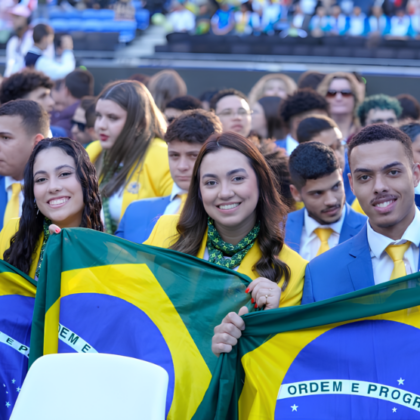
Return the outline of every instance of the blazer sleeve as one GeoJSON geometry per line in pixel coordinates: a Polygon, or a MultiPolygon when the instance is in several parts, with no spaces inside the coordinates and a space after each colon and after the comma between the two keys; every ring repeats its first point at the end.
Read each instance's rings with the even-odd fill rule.
{"type": "MultiPolygon", "coordinates": [[[[282,251],[279,256],[281,260],[285,262],[290,267],[290,279],[288,285],[282,292],[280,300],[280,307],[296,306],[301,304],[303,287],[305,278],[305,269],[307,265],[307,261],[305,260],[298,254],[285,245],[284,244],[282,251]]],[[[284,282],[280,282],[278,286],[283,287],[284,282]]]]}
{"type": "Polygon", "coordinates": [[[315,302],[313,291],[312,283],[311,274],[310,264],[308,264],[306,268],[305,275],[305,280],[303,290],[302,302],[301,303],[302,305],[311,303],[315,302]]]}

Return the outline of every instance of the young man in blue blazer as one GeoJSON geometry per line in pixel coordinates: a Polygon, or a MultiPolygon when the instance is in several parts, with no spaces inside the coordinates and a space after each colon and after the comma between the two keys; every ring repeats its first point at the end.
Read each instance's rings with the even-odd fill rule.
{"type": "Polygon", "coordinates": [[[170,170],[175,185],[170,196],[139,200],[130,204],[123,217],[116,232],[116,236],[138,243],[143,243],[148,238],[160,216],[180,213],[187,195],[195,162],[202,145],[210,135],[222,132],[222,126],[218,117],[214,114],[201,109],[197,109],[184,112],[169,125],[165,138],[168,145],[168,151],[170,170]]]}
{"type": "Polygon", "coordinates": [[[419,271],[420,213],[414,202],[414,190],[420,180],[420,164],[414,162],[411,140],[404,132],[385,124],[375,124],[362,129],[350,142],[348,151],[351,173],[349,177],[351,186],[361,206],[368,218],[368,222],[356,236],[315,259],[309,263],[306,270],[302,304],[322,300],[368,287],[419,271]]]}
{"type": "Polygon", "coordinates": [[[295,200],[304,202],[305,207],[288,215],[285,240],[286,244],[297,252],[304,258],[310,261],[317,256],[356,235],[366,223],[366,217],[357,213],[346,203],[341,168],[334,152],[331,148],[319,142],[307,142],[299,145],[292,153],[289,159],[289,168],[291,179],[290,189],[295,200]]]}
{"type": "Polygon", "coordinates": [[[0,231],[11,218],[20,216],[23,200],[23,192],[22,192],[25,167],[35,145],[42,139],[48,136],[49,130],[49,116],[45,110],[37,103],[31,100],[18,99],[8,102],[0,106],[0,231]]]}

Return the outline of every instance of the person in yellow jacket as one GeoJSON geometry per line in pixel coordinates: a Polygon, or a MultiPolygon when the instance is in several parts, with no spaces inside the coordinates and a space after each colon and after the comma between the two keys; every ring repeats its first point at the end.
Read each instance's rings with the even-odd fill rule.
{"type": "Polygon", "coordinates": [[[101,202],[95,167],[91,163],[85,150],[81,144],[66,138],[42,139],[35,147],[30,157],[25,171],[24,184],[24,199],[21,218],[13,218],[4,227],[0,234],[0,257],[33,278],[37,281],[39,274],[46,244],[51,233],[59,233],[62,228],[79,227],[84,227],[102,231],[103,225],[100,215],[101,209],[101,202]]]}
{"type": "Polygon", "coordinates": [[[166,196],[171,193],[173,182],[170,172],[166,143],[162,140],[166,129],[166,123],[163,115],[157,107],[150,93],[144,85],[136,81],[118,81],[107,85],[100,94],[96,106],[96,112],[95,131],[100,140],[90,144],[87,149],[90,159],[95,165],[100,175],[100,189],[103,202],[103,210],[106,232],[114,234],[126,209],[131,202],[141,199],[166,196]]]}
{"type": "Polygon", "coordinates": [[[253,280],[247,290],[256,306],[270,309],[285,306],[299,305],[301,301],[306,261],[284,244],[284,233],[283,228],[287,211],[277,192],[275,178],[257,147],[237,133],[228,132],[211,136],[203,146],[196,161],[187,199],[181,215],[162,216],[159,220],[145,244],[168,248],[204,259],[247,275],[253,280]]]}

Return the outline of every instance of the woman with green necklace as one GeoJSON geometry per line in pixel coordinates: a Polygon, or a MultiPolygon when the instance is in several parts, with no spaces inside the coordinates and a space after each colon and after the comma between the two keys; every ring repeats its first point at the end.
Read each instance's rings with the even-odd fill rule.
{"type": "Polygon", "coordinates": [[[96,171],[85,150],[78,142],[65,138],[42,139],[35,147],[25,168],[24,181],[24,199],[21,218],[11,219],[4,227],[0,234],[0,257],[33,278],[38,281],[39,274],[47,242],[51,233],[59,233],[62,228],[83,227],[103,231],[103,225],[100,217],[101,207],[96,171]]]}
{"type": "Polygon", "coordinates": [[[254,306],[269,309],[285,306],[299,305],[301,301],[305,269],[307,262],[284,244],[284,233],[283,228],[288,209],[277,192],[275,178],[257,147],[240,135],[232,132],[211,136],[203,146],[197,158],[187,199],[181,215],[164,216],[160,218],[146,244],[168,248],[204,259],[247,275],[253,280],[247,291],[251,295],[254,306]]]}

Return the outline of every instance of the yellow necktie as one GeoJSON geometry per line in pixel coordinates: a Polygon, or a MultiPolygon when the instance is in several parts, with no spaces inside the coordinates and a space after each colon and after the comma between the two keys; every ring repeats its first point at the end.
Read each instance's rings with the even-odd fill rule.
{"type": "Polygon", "coordinates": [[[181,201],[177,214],[179,214],[181,213],[187,198],[187,194],[186,193],[184,194],[178,194],[177,197],[181,199],[181,201]]]}
{"type": "Polygon", "coordinates": [[[317,256],[321,255],[322,254],[330,249],[328,242],[329,239],[333,231],[331,228],[318,228],[313,231],[317,235],[321,242],[321,244],[316,255],[317,256]]]}
{"type": "Polygon", "coordinates": [[[407,275],[405,265],[403,260],[405,252],[407,251],[410,246],[411,242],[407,241],[406,243],[398,245],[389,245],[385,250],[389,256],[390,256],[394,263],[394,268],[392,272],[390,280],[393,280],[407,275]]]}
{"type": "Polygon", "coordinates": [[[4,220],[3,222],[5,226],[6,224],[10,219],[19,217],[20,202],[19,201],[19,195],[22,189],[22,184],[20,183],[13,183],[12,186],[12,196],[10,200],[8,201],[5,212],[4,216],[4,220]]]}

